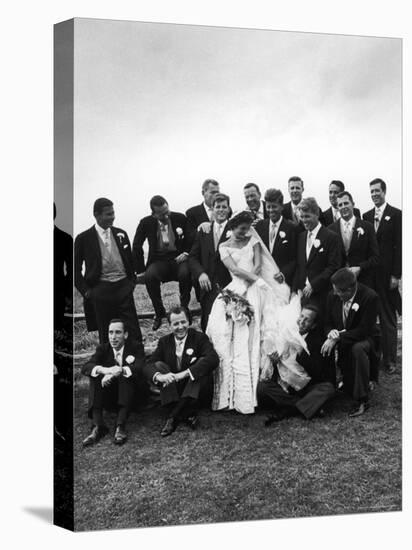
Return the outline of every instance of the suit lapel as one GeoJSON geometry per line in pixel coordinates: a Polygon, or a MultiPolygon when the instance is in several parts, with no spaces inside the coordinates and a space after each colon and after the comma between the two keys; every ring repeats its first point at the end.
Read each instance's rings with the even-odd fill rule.
{"type": "Polygon", "coordinates": [[[191,359],[194,357],[194,345],[193,347],[194,339],[194,332],[190,329],[189,329],[185,344],[183,351],[181,366],[181,369],[184,370],[189,367],[191,359]],[[193,350],[193,353],[187,353],[188,350],[193,350]]]}
{"type": "Polygon", "coordinates": [[[102,259],[101,250],[99,242],[99,238],[100,238],[94,225],[91,229],[90,235],[91,237],[90,242],[91,240],[91,246],[96,250],[92,251],[92,255],[97,257],[100,264],[102,264],[102,259]]]}
{"type": "Polygon", "coordinates": [[[350,309],[347,317],[346,324],[346,329],[347,331],[350,327],[352,323],[356,313],[355,309],[353,307],[356,303],[359,307],[358,299],[359,291],[359,287],[358,287],[356,292],[350,309]]]}
{"type": "Polygon", "coordinates": [[[352,236],[347,256],[352,252],[354,247],[358,244],[357,241],[359,237],[357,230],[361,225],[360,221],[359,219],[355,217],[355,224],[353,229],[352,236]]]}

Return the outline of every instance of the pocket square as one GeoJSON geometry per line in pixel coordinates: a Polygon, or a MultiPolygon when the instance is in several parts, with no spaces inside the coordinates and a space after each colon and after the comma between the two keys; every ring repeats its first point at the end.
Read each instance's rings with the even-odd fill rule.
{"type": "Polygon", "coordinates": [[[126,244],[124,245],[123,246],[124,249],[128,248],[128,244],[126,244]]]}
{"type": "Polygon", "coordinates": [[[191,364],[197,360],[197,358],[195,357],[193,357],[190,362],[190,364],[191,364]]]}
{"type": "Polygon", "coordinates": [[[319,248],[319,253],[325,252],[324,251],[324,250],[322,247],[320,250],[319,248]]]}
{"type": "Polygon", "coordinates": [[[288,243],[288,240],[284,240],[283,242],[282,240],[282,244],[284,244],[288,243]]]}

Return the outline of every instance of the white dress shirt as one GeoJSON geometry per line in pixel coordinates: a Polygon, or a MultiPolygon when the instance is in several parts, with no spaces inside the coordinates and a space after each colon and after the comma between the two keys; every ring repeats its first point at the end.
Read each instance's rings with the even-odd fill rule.
{"type": "Polygon", "coordinates": [[[203,206],[209,219],[209,221],[212,221],[213,217],[213,211],[212,207],[206,206],[208,205],[204,202],[203,201],[203,206]]]}
{"type": "Polygon", "coordinates": [[[225,229],[227,223],[227,219],[225,221],[219,224],[219,223],[215,221],[213,225],[214,227],[214,240],[215,250],[217,250],[220,239],[225,229]]]}
{"type": "MultiPolygon", "coordinates": [[[[124,346],[119,350],[115,350],[113,347],[113,352],[117,365],[122,367],[123,373],[122,373],[125,378],[128,378],[133,375],[129,366],[122,366],[123,364],[123,360],[124,346]]],[[[93,369],[91,373],[92,378],[93,377],[97,377],[99,375],[96,371],[98,367],[101,367],[101,365],[96,365],[93,369]]]]}
{"type": "Polygon", "coordinates": [[[343,241],[345,249],[345,251],[347,254],[351,243],[351,242],[356,221],[356,217],[352,215],[352,217],[349,221],[345,221],[342,217],[340,220],[340,227],[343,241]]]}
{"type": "Polygon", "coordinates": [[[387,205],[387,203],[385,202],[379,207],[375,207],[374,217],[374,221],[375,233],[379,227],[382,217],[384,211],[387,205]]]}
{"type": "Polygon", "coordinates": [[[111,247],[111,237],[110,232],[111,232],[110,228],[104,229],[101,227],[96,223],[94,227],[96,228],[97,233],[104,245],[108,248],[108,249],[110,253],[111,247]]]}
{"type": "Polygon", "coordinates": [[[332,212],[333,220],[334,222],[340,219],[341,219],[340,211],[337,208],[331,207],[332,208],[332,212]]]}
{"type": "Polygon", "coordinates": [[[306,257],[308,260],[313,244],[317,237],[317,235],[322,226],[320,222],[319,222],[317,226],[311,231],[308,231],[307,235],[306,250],[306,257]]]}

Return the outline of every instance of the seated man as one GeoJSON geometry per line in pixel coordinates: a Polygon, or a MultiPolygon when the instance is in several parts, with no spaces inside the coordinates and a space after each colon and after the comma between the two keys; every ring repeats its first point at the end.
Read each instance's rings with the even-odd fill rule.
{"type": "Polygon", "coordinates": [[[182,306],[188,307],[192,283],[188,263],[187,218],[181,213],[170,211],[166,199],[156,194],[150,201],[150,206],[152,214],[143,218],[138,225],[133,242],[133,252],[136,271],[138,275],[144,274],[146,287],[154,308],[155,316],[152,330],[158,330],[166,314],[161,295],[161,282],[179,281],[180,301],[182,306]],[[147,261],[145,266],[143,244],[147,238],[149,247],[147,261]]]}
{"type": "MultiPolygon", "coordinates": [[[[259,382],[257,388],[258,403],[263,407],[274,409],[274,413],[266,420],[265,425],[267,426],[286,417],[301,413],[307,419],[311,419],[335,393],[335,370],[332,358],[321,356],[321,348],[323,340],[321,332],[318,323],[319,309],[313,305],[308,305],[303,308],[297,321],[300,334],[304,336],[309,354],[304,350],[296,356],[296,360],[304,369],[311,379],[308,384],[299,391],[295,391],[291,386],[287,386],[280,378],[276,368],[274,376],[271,380],[259,382]]],[[[272,359],[277,364],[279,356],[275,353],[272,359]]]]}
{"type": "Polygon", "coordinates": [[[378,333],[376,325],[376,320],[378,312],[378,296],[373,290],[357,282],[355,274],[348,268],[341,268],[331,278],[333,289],[328,296],[326,312],[326,325],[327,340],[323,343],[321,352],[325,357],[334,355],[335,347],[338,351],[338,365],[343,375],[343,390],[350,394],[357,403],[355,408],[348,415],[354,417],[361,415],[369,408],[368,395],[370,378],[377,366],[377,355],[378,333]]]}
{"type": "Polygon", "coordinates": [[[123,320],[115,319],[110,321],[108,330],[109,342],[98,346],[95,353],[82,368],[82,373],[90,378],[89,387],[89,408],[88,413],[93,423],[91,433],[83,440],[83,446],[90,446],[96,443],[109,432],[103,420],[102,408],[114,405],[118,408],[114,443],[120,445],[126,442],[127,436],[125,429],[126,421],[133,403],[137,381],[144,382],[141,378],[144,362],[144,349],[141,342],[129,340],[127,329],[123,320]]]}
{"type": "Polygon", "coordinates": [[[174,432],[180,420],[186,421],[193,430],[197,427],[198,421],[196,410],[201,399],[210,402],[213,383],[211,373],[219,365],[219,358],[211,343],[206,335],[189,327],[190,317],[188,310],[177,305],[169,311],[168,319],[172,333],[160,338],[157,347],[146,366],[144,371],[148,379],[154,383],[161,386],[160,391],[161,403],[169,409],[166,422],[161,432],[161,436],[167,436],[174,432]]]}

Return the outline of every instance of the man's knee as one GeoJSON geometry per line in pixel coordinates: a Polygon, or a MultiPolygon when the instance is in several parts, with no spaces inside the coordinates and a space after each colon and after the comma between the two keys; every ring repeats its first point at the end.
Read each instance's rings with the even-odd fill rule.
{"type": "Polygon", "coordinates": [[[356,358],[360,357],[362,355],[367,354],[370,348],[370,345],[368,341],[359,341],[361,342],[356,342],[352,347],[352,348],[351,352],[353,357],[356,358]]]}
{"type": "Polygon", "coordinates": [[[146,269],[145,274],[145,282],[146,284],[150,284],[154,282],[160,282],[161,280],[161,276],[160,271],[158,267],[156,264],[152,264],[146,269]]]}

